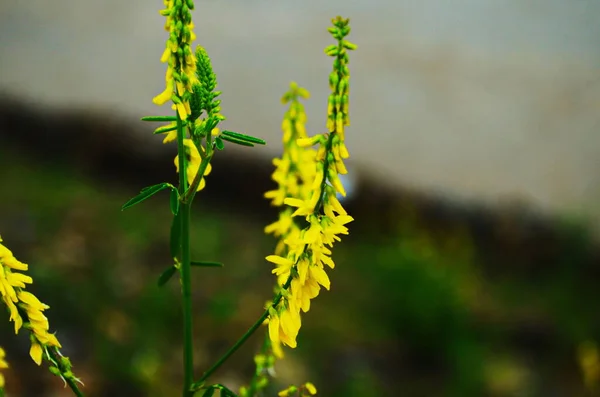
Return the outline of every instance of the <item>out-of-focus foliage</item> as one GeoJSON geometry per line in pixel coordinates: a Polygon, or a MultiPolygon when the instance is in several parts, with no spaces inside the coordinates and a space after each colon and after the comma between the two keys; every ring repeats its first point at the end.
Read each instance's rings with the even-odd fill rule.
{"type": "MultiPolygon", "coordinates": [[[[336,252],[335,285],[303,319],[303,331],[297,340],[302,349],[290,351],[276,369],[278,377],[269,395],[297,379],[312,379],[323,396],[460,396],[511,396],[584,395],[584,380],[578,363],[582,344],[600,338],[599,297],[591,239],[581,227],[565,228],[562,246],[549,263],[536,263],[534,273],[522,271],[514,264],[490,265],[460,225],[452,232],[436,233],[412,211],[404,211],[395,233],[375,238],[352,232],[336,252]]],[[[156,284],[159,274],[169,265],[168,228],[170,217],[167,193],[160,193],[141,208],[120,213],[119,208],[136,189],[101,183],[72,169],[40,163],[0,150],[0,228],[3,238],[29,267],[35,282],[30,289],[51,306],[47,313],[89,395],[165,396],[179,394],[181,354],[179,286],[175,278],[161,289],[156,284]],[[150,208],[152,217],[139,217],[150,208]]],[[[193,278],[196,319],[197,374],[220,354],[256,319],[272,292],[271,266],[263,259],[274,248],[272,238],[262,235],[263,225],[216,208],[192,224],[193,259],[223,261],[225,268],[195,268],[193,278]]],[[[12,367],[5,373],[8,393],[24,396],[62,395],[61,384],[37,370],[27,355],[29,341],[14,336],[7,320],[0,334],[12,367]]],[[[232,386],[244,384],[252,373],[252,357],[261,340],[261,334],[235,355],[232,364],[218,372],[214,381],[226,381],[232,386]]]]}

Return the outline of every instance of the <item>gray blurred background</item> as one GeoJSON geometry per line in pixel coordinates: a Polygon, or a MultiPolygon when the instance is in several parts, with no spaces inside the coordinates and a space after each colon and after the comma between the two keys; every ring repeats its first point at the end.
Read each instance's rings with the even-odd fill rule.
{"type": "MultiPolygon", "coordinates": [[[[314,97],[308,104],[309,132],[323,131],[330,61],[320,50],[330,40],[324,28],[332,15],[341,14],[352,19],[353,39],[361,49],[352,55],[351,140],[352,165],[363,167],[393,183],[475,200],[527,202],[556,212],[600,219],[600,62],[600,1],[533,0],[517,1],[490,0],[360,1],[199,1],[195,17],[198,42],[210,51],[223,93],[223,113],[229,118],[224,127],[263,137],[272,144],[254,152],[267,157],[279,152],[280,96],[292,79],[309,89],[314,97]]],[[[165,66],[158,62],[165,38],[157,8],[146,1],[37,0],[27,1],[5,0],[0,4],[0,89],[9,95],[33,99],[43,105],[120,112],[135,121],[140,115],[170,112],[168,108],[156,108],[149,100],[161,90],[165,66]]]]}

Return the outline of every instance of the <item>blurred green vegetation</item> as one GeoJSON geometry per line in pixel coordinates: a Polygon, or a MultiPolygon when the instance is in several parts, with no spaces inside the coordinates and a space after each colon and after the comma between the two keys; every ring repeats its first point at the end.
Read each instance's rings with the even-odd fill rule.
{"type": "MultiPolygon", "coordinates": [[[[443,232],[433,232],[414,210],[399,211],[396,231],[376,236],[351,233],[334,251],[337,266],[331,273],[332,291],[323,291],[303,320],[298,349],[286,351],[286,359],[277,364],[278,377],[269,395],[275,395],[277,387],[309,380],[316,384],[322,396],[587,396],[577,361],[577,347],[586,340],[600,340],[598,272],[598,260],[589,232],[580,225],[563,226],[560,248],[548,263],[492,264],[463,225],[443,232]]],[[[35,284],[30,289],[51,307],[47,315],[90,396],[178,396],[182,354],[178,281],[174,278],[162,289],[155,284],[160,273],[169,265],[168,238],[171,217],[167,192],[122,213],[119,207],[142,187],[100,182],[72,168],[42,163],[0,148],[0,233],[17,257],[28,264],[35,284]]],[[[264,257],[272,251],[275,242],[262,232],[264,225],[203,202],[201,194],[194,210],[192,245],[195,260],[220,260],[226,267],[193,269],[197,375],[223,353],[255,320],[272,293],[274,278],[264,257]]],[[[11,368],[7,374],[8,395],[31,396],[69,395],[61,382],[29,361],[26,337],[15,337],[7,318],[0,332],[11,368]]],[[[252,358],[263,337],[262,330],[211,380],[229,384],[233,390],[246,382],[254,371],[252,358]]],[[[356,219],[357,223],[375,222],[371,219],[356,219]]]]}

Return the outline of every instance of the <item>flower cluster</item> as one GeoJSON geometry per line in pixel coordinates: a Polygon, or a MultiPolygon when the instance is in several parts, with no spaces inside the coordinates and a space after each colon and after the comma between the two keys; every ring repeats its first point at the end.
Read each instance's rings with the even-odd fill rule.
{"type": "MultiPolygon", "coordinates": [[[[315,163],[316,151],[311,148],[298,147],[297,140],[307,138],[305,127],[306,117],[303,104],[298,100],[302,98],[307,99],[310,95],[308,91],[292,82],[289,90],[282,98],[282,103],[289,103],[289,107],[285,114],[282,124],[284,152],[281,158],[274,158],[273,163],[276,167],[271,179],[277,183],[278,188],[264,194],[265,198],[271,199],[271,205],[279,207],[283,206],[285,198],[292,197],[303,199],[308,198],[316,170],[315,163]]],[[[285,255],[285,250],[284,240],[292,236],[297,237],[302,229],[293,220],[292,215],[294,211],[287,207],[280,212],[278,221],[265,227],[265,233],[271,234],[280,239],[274,253],[278,255],[285,255]]]]}
{"type": "MultiPolygon", "coordinates": [[[[276,265],[273,273],[277,275],[281,298],[269,308],[269,336],[274,346],[282,343],[293,348],[297,345],[296,338],[301,326],[301,312],[307,312],[310,308],[310,302],[319,294],[321,287],[330,289],[330,280],[324,268],[333,268],[335,264],[331,257],[331,251],[334,241],[339,241],[342,234],[349,234],[346,225],[354,219],[346,213],[337,197],[338,193],[345,196],[345,191],[338,175],[348,172],[342,160],[349,157],[344,141],[344,127],[349,125],[348,110],[349,75],[347,50],[356,49],[355,45],[343,39],[350,33],[349,20],[338,17],[333,20],[333,27],[328,29],[338,43],[325,49],[326,53],[334,57],[333,70],[329,79],[332,92],[329,99],[327,128],[329,132],[308,138],[297,138],[294,150],[307,149],[318,143],[319,148],[314,155],[307,156],[312,160],[300,166],[307,169],[306,175],[312,175],[312,181],[301,185],[306,188],[297,189],[298,196],[294,196],[289,193],[289,188],[300,171],[287,168],[288,173],[293,173],[291,177],[278,176],[279,190],[269,195],[274,201],[280,199],[282,192],[285,196],[283,203],[295,209],[290,217],[302,217],[307,225],[294,234],[293,227],[287,225],[295,222],[297,218],[290,221],[285,218],[270,226],[269,231],[287,231],[280,253],[265,258],[276,265]]],[[[278,163],[293,155],[288,153],[278,163]]],[[[285,146],[283,150],[290,150],[291,146],[285,146]]]]}
{"type": "MultiPolygon", "coordinates": [[[[41,365],[43,359],[48,360],[50,372],[72,385],[76,382],[82,382],[74,376],[69,358],[61,355],[60,351],[61,345],[55,335],[49,332],[49,320],[43,313],[49,306],[39,301],[36,296],[25,290],[26,284],[31,284],[33,281],[31,277],[15,271],[28,271],[28,265],[17,260],[9,249],[0,243],[0,294],[10,313],[10,320],[14,322],[15,334],[22,328],[29,329],[31,343],[30,356],[37,365],[41,365]]],[[[7,364],[3,360],[3,350],[0,355],[0,368],[6,368],[7,364]]]]}
{"type": "MultiPolygon", "coordinates": [[[[188,183],[192,184],[200,168],[203,159],[210,155],[202,144],[203,139],[207,140],[207,149],[211,149],[209,142],[214,137],[220,136],[220,130],[215,126],[225,118],[220,112],[220,101],[216,98],[222,93],[216,90],[217,83],[216,75],[213,71],[210,58],[203,47],[197,46],[196,50],[195,77],[193,91],[184,93],[189,100],[186,106],[190,107],[188,118],[183,120],[183,125],[189,132],[190,138],[184,138],[184,148],[186,156],[186,176],[188,183]],[[206,112],[206,117],[200,118],[203,112],[206,112]]],[[[177,119],[169,124],[158,128],[153,133],[158,134],[166,133],[163,143],[169,143],[177,140],[177,119]]],[[[211,166],[208,162],[196,191],[202,190],[206,184],[205,178],[211,171],[211,166]]],[[[173,160],[179,173],[179,155],[173,160]]]]}
{"type": "Polygon", "coordinates": [[[195,38],[190,10],[194,8],[193,0],[164,0],[165,8],[159,13],[166,17],[165,28],[169,33],[169,38],[166,43],[166,47],[161,58],[161,62],[167,62],[166,81],[166,89],[152,100],[155,104],[162,105],[171,100],[181,119],[185,121],[192,112],[190,103],[194,85],[198,83],[196,75],[196,61],[190,45],[195,38]]]}
{"type": "Polygon", "coordinates": [[[48,347],[55,347],[60,348],[61,346],[54,334],[49,333],[49,323],[47,318],[42,312],[50,307],[41,302],[31,293],[25,290],[26,284],[31,284],[33,281],[31,277],[15,271],[28,271],[28,265],[17,260],[9,249],[0,243],[0,293],[4,302],[10,313],[10,320],[14,322],[15,334],[23,327],[31,331],[30,339],[31,343],[30,355],[36,364],[40,365],[42,360],[44,349],[48,347]],[[21,312],[26,316],[24,321],[21,312]]]}

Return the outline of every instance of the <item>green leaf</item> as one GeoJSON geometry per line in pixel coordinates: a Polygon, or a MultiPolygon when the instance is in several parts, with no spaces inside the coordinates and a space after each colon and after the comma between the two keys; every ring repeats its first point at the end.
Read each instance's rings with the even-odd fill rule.
{"type": "Polygon", "coordinates": [[[223,267],[224,265],[223,263],[212,261],[192,261],[190,262],[191,266],[204,267],[223,267]]]}
{"type": "Polygon", "coordinates": [[[124,210],[141,202],[149,198],[153,195],[164,189],[169,188],[173,188],[172,184],[164,183],[159,184],[147,187],[141,190],[140,194],[139,194],[128,201],[122,206],[121,210],[124,210]]]}
{"type": "Polygon", "coordinates": [[[142,121],[159,122],[176,121],[178,117],[174,116],[146,116],[141,118],[142,121]]]}
{"type": "Polygon", "coordinates": [[[223,150],[224,148],[224,144],[223,140],[219,137],[216,137],[215,140],[215,144],[217,149],[219,150],[223,150]]]}
{"type": "Polygon", "coordinates": [[[174,216],[171,227],[170,238],[170,250],[172,258],[180,258],[180,246],[181,248],[180,236],[181,230],[179,217],[179,213],[174,216]]]}
{"type": "Polygon", "coordinates": [[[222,131],[222,135],[249,142],[257,144],[265,145],[266,141],[262,140],[262,139],[247,135],[231,131],[228,131],[224,130],[226,131],[222,131]]]}
{"type": "Polygon", "coordinates": [[[221,135],[221,139],[233,143],[243,146],[254,147],[254,144],[250,142],[242,140],[237,139],[230,136],[225,135],[221,135]]]}
{"type": "Polygon", "coordinates": [[[161,274],[158,279],[157,285],[160,287],[167,283],[176,272],[177,271],[176,266],[172,265],[164,271],[161,274]]]}
{"type": "Polygon", "coordinates": [[[177,129],[177,125],[165,125],[167,126],[160,127],[156,129],[153,133],[154,134],[161,134],[172,131],[177,129]]]}
{"type": "Polygon", "coordinates": [[[171,211],[173,215],[177,215],[179,210],[180,201],[179,200],[179,193],[177,189],[173,189],[171,190],[170,199],[170,205],[171,211]]]}
{"type": "Polygon", "coordinates": [[[216,387],[215,386],[211,386],[204,392],[203,397],[211,397],[213,396],[216,389],[216,387]]]}

